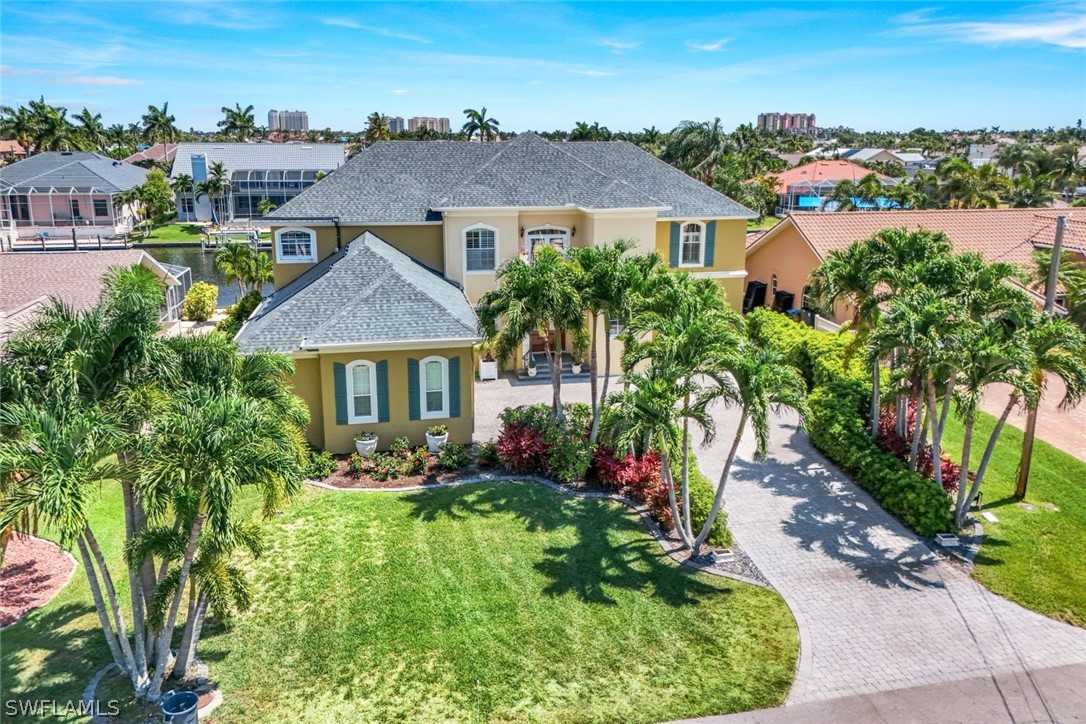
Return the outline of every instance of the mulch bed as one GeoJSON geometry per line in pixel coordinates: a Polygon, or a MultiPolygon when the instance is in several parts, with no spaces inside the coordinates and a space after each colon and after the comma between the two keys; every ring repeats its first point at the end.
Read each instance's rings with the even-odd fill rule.
{"type": "Polygon", "coordinates": [[[42,606],[52,599],[68,581],[75,567],[74,561],[63,549],[51,542],[30,536],[16,535],[9,541],[4,558],[4,566],[0,574],[0,627],[5,627],[17,621],[29,612],[42,606]]]}
{"type": "Polygon", "coordinates": [[[435,486],[479,475],[484,470],[473,463],[458,470],[450,471],[441,470],[437,465],[436,459],[431,459],[424,474],[404,477],[383,481],[379,481],[364,473],[352,473],[349,468],[349,457],[337,458],[338,467],[336,471],[319,482],[338,488],[349,489],[368,488],[389,490],[422,486],[435,486]]]}

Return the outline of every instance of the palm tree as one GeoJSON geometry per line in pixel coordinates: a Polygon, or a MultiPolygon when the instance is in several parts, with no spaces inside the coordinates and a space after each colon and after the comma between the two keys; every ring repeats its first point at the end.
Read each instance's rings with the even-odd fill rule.
{"type": "Polygon", "coordinates": [[[142,134],[152,145],[160,141],[163,145],[163,155],[166,156],[166,143],[176,141],[180,134],[175,125],[175,117],[168,113],[168,101],[160,109],[152,105],[148,105],[148,112],[141,116],[142,128],[142,134]]]}
{"type": "Polygon", "coordinates": [[[82,140],[75,127],[67,118],[67,109],[53,106],[46,103],[43,97],[28,104],[31,116],[33,128],[33,146],[38,151],[64,151],[81,149],[83,145],[82,140]]]}
{"type": "Polygon", "coordinates": [[[731,138],[724,130],[719,117],[710,121],[702,122],[684,121],[671,132],[669,141],[662,155],[663,159],[674,165],[711,186],[717,171],[723,164],[726,156],[734,151],[735,147],[731,138]]]}
{"type": "Polygon", "coordinates": [[[263,285],[272,281],[274,268],[270,259],[266,253],[255,251],[249,244],[235,243],[227,243],[215,253],[214,263],[217,270],[224,274],[228,283],[236,281],[239,285],[242,297],[254,291],[259,291],[263,285]]]}
{"type": "Polygon", "coordinates": [[[478,134],[481,140],[486,141],[500,140],[499,120],[487,116],[487,110],[485,106],[478,110],[468,108],[463,111],[467,119],[461,129],[461,133],[465,133],[469,142],[474,135],[478,134]]]}
{"type": "Polygon", "coordinates": [[[243,486],[254,485],[260,489],[266,514],[271,514],[299,489],[300,473],[299,458],[295,450],[281,442],[294,434],[289,423],[261,401],[233,393],[221,395],[197,386],[181,393],[166,412],[156,419],[147,438],[139,489],[152,517],[166,516],[169,511],[191,521],[170,602],[156,644],[154,674],[148,689],[148,700],[158,700],[166,673],[173,632],[205,523],[216,536],[227,536],[231,530],[233,502],[243,486]]]}
{"type": "Polygon", "coordinates": [[[92,114],[85,106],[79,115],[75,116],[75,120],[80,124],[79,132],[88,146],[96,150],[102,149],[107,145],[108,141],[106,130],[101,121],[101,114],[92,114]]]}
{"type": "Polygon", "coordinates": [[[14,107],[8,106],[0,106],[0,134],[5,138],[11,138],[15,140],[21,145],[28,156],[36,151],[34,146],[35,130],[34,118],[29,110],[23,106],[14,107]]]}
{"type": "Polygon", "coordinates": [[[225,106],[221,107],[221,111],[224,115],[224,119],[218,122],[218,127],[222,129],[225,134],[240,142],[248,141],[256,132],[256,126],[253,112],[255,106],[249,105],[243,109],[237,102],[234,109],[225,106]]]}
{"type": "Polygon", "coordinates": [[[362,142],[362,147],[368,147],[379,141],[391,140],[391,134],[387,117],[377,112],[373,112],[367,118],[367,123],[363,133],[362,142]]]}
{"type": "Polygon", "coordinates": [[[952,158],[939,166],[935,172],[941,182],[940,190],[948,207],[964,209],[979,208],[996,208],[999,204],[1001,197],[1010,190],[1010,182],[993,164],[985,164],[976,169],[965,158],[952,158]]]}
{"type": "Polygon", "coordinates": [[[195,194],[195,185],[192,177],[187,174],[180,174],[170,182],[171,189],[178,195],[179,199],[184,199],[192,195],[195,202],[194,192],[195,194]]]}
{"type": "Polygon", "coordinates": [[[552,414],[556,420],[564,417],[561,399],[561,349],[552,346],[551,332],[556,343],[567,333],[572,334],[575,349],[584,347],[584,306],[577,283],[577,275],[572,265],[556,250],[550,247],[542,247],[536,251],[532,263],[517,257],[502,265],[497,272],[498,286],[482,295],[477,308],[481,329],[485,338],[494,340],[494,353],[503,363],[519,351],[526,336],[533,332],[541,337],[550,367],[553,392],[552,414]]]}
{"type": "Polygon", "coordinates": [[[602,321],[606,332],[609,336],[610,320],[625,317],[636,266],[622,257],[635,246],[635,241],[624,239],[618,239],[610,245],[574,248],[570,252],[570,259],[578,269],[578,287],[591,332],[589,362],[593,420],[590,432],[590,442],[594,443],[598,435],[602,402],[606,399],[611,369],[611,345],[609,337],[604,345],[605,373],[602,393],[597,396],[598,368],[597,352],[598,331],[602,321]]]}
{"type": "Polygon", "coordinates": [[[1009,195],[1009,200],[1012,207],[1017,208],[1030,208],[1050,206],[1055,195],[1052,177],[1045,174],[1034,175],[1022,173],[1015,176],[1011,182],[1012,186],[1009,195]]]}

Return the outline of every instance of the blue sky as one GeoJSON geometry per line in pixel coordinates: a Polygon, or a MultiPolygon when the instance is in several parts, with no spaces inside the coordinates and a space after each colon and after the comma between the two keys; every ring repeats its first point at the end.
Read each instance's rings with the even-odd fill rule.
{"type": "Polygon", "coordinates": [[[816,112],[819,125],[880,129],[1065,126],[1086,115],[1086,3],[943,2],[939,4],[874,2],[562,3],[514,3],[154,2],[33,2],[4,0],[0,13],[3,104],[20,103],[38,95],[75,113],[86,105],[108,122],[135,122],[148,104],[168,101],[180,127],[213,128],[222,105],[253,104],[260,124],[269,108],[308,110],[311,127],[360,128],[367,113],[449,116],[458,126],[463,108],[484,106],[509,130],[570,128],[576,120],[597,121],[614,129],[671,128],[681,120],[720,117],[728,127],[754,121],[759,111],[816,112]]]}

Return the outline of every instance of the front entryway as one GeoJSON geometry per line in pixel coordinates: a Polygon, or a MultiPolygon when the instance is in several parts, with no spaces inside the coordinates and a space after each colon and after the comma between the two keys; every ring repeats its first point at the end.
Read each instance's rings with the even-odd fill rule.
{"type": "Polygon", "coordinates": [[[544,246],[550,246],[564,255],[570,247],[570,230],[560,227],[539,227],[530,229],[525,232],[526,245],[532,259],[534,261],[536,250],[544,246]]]}

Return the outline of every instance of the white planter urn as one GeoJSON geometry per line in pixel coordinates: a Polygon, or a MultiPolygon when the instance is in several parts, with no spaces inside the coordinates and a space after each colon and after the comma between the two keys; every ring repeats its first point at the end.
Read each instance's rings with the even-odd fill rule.
{"type": "Polygon", "coordinates": [[[577,375],[581,373],[582,369],[582,365],[577,363],[573,363],[571,368],[572,374],[577,375]]]}
{"type": "Polygon", "coordinates": [[[428,450],[431,454],[438,454],[446,443],[448,439],[448,433],[439,436],[435,436],[427,432],[426,434],[426,438],[428,450]]]}
{"type": "Polygon", "coordinates": [[[498,376],[498,366],[496,360],[491,360],[479,359],[479,376],[480,380],[496,380],[498,376]]]}
{"type": "Polygon", "coordinates": [[[528,377],[532,378],[536,377],[537,373],[537,367],[533,366],[528,366],[527,371],[528,377]]]}
{"type": "Polygon", "coordinates": [[[378,439],[375,437],[368,440],[362,440],[356,439],[355,442],[356,451],[361,456],[366,456],[372,454],[376,449],[378,439]]]}

